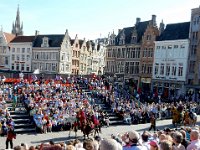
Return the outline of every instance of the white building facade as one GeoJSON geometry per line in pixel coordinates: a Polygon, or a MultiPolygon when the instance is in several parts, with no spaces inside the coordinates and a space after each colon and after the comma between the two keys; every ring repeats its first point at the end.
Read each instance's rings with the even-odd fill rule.
{"type": "Polygon", "coordinates": [[[71,74],[71,62],[72,64],[71,55],[71,48],[70,39],[68,33],[68,31],[66,31],[65,35],[36,35],[36,39],[35,39],[33,47],[33,51],[32,64],[33,64],[32,71],[39,69],[40,73],[60,74],[71,74]]]}
{"type": "Polygon", "coordinates": [[[169,97],[179,96],[185,92],[185,87],[187,72],[187,68],[189,49],[189,39],[185,39],[187,40],[178,40],[160,41],[156,41],[155,44],[155,50],[153,68],[153,76],[152,74],[153,81],[152,83],[154,90],[158,90],[157,92],[160,94],[165,94],[162,96],[169,97]]]}
{"type": "Polygon", "coordinates": [[[14,71],[27,72],[31,72],[32,64],[32,48],[33,42],[35,37],[33,36],[17,36],[17,37],[13,39],[10,43],[10,70],[14,71]]]}

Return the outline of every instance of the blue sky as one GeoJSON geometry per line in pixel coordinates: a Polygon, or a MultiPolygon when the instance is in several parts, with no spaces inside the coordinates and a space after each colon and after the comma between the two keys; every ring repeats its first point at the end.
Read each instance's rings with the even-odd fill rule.
{"type": "Polygon", "coordinates": [[[1,0],[0,4],[0,8],[1,12],[0,15],[1,24],[4,32],[11,32],[12,26],[12,22],[16,19],[16,14],[18,3],[20,7],[20,13],[21,21],[23,21],[24,27],[24,35],[34,35],[35,30],[39,30],[41,34],[64,34],[67,28],[72,39],[77,33],[79,38],[94,39],[100,37],[106,37],[108,33],[113,31],[117,32],[121,28],[130,26],[134,26],[136,17],[140,17],[142,21],[150,20],[153,13],[157,16],[157,22],[158,26],[162,18],[165,24],[170,23],[174,23],[188,21],[190,20],[191,13],[191,9],[194,8],[199,7],[200,3],[200,0],[1,0]]]}

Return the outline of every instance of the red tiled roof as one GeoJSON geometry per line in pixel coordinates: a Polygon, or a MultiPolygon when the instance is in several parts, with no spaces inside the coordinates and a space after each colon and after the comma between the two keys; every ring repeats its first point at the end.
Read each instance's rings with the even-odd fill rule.
{"type": "Polygon", "coordinates": [[[18,36],[14,38],[11,42],[11,43],[22,42],[33,42],[35,38],[35,36],[18,36]]]}
{"type": "Polygon", "coordinates": [[[13,34],[4,32],[4,33],[7,43],[11,43],[9,42],[11,41],[15,38],[15,34],[14,36],[13,34]]]}

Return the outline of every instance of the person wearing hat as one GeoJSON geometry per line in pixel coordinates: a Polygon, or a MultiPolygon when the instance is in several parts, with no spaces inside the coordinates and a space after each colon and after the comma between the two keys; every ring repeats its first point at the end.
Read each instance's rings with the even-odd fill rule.
{"type": "Polygon", "coordinates": [[[122,139],[125,144],[123,147],[123,150],[147,150],[147,148],[139,143],[139,141],[140,137],[138,132],[133,130],[134,131],[130,131],[123,135],[122,138],[122,139]]]}

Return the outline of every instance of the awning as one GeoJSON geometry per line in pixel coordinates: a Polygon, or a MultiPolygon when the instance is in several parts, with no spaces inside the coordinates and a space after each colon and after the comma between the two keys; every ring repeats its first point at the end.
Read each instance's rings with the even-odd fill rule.
{"type": "Polygon", "coordinates": [[[151,83],[151,78],[141,78],[141,82],[144,83],[151,83]]]}

